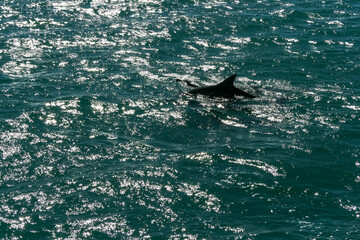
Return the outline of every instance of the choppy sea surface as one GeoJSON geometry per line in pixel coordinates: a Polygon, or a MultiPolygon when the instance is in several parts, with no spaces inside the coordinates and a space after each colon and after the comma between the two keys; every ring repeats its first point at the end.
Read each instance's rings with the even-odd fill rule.
{"type": "Polygon", "coordinates": [[[0,239],[353,239],[360,237],[360,2],[353,0],[300,1],[200,0],[47,0],[1,0],[0,8],[0,239]],[[179,78],[203,85],[215,84],[237,72],[236,86],[258,98],[229,100],[187,94],[189,87],[174,80],[179,78]]]}

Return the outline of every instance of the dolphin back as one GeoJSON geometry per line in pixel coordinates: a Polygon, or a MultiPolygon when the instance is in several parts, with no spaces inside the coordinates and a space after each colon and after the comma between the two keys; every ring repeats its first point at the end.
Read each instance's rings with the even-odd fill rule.
{"type": "Polygon", "coordinates": [[[243,96],[249,98],[254,98],[256,97],[243,91],[239,89],[234,86],[234,82],[237,76],[237,74],[233,74],[235,75],[230,76],[220,83],[216,85],[215,85],[200,87],[195,88],[189,91],[189,93],[196,94],[200,94],[213,96],[229,98],[233,98],[236,96],[234,95],[243,96]]]}

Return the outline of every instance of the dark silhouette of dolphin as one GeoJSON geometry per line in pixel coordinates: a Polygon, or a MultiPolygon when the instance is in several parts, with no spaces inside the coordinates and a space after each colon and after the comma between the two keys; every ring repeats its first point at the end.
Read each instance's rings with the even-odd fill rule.
{"type": "Polygon", "coordinates": [[[177,79],[177,81],[183,81],[187,83],[190,87],[196,87],[188,92],[194,94],[198,94],[211,96],[215,97],[234,98],[236,97],[234,96],[241,96],[249,98],[254,98],[256,97],[239,89],[234,86],[234,82],[237,75],[238,74],[234,74],[226,79],[222,82],[216,85],[205,86],[201,87],[197,86],[186,80],[183,80],[177,79]]]}

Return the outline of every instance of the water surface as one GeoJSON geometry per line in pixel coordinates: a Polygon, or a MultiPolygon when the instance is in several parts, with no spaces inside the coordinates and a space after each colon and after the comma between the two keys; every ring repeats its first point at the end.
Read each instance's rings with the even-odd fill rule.
{"type": "Polygon", "coordinates": [[[356,239],[359,234],[360,200],[360,144],[359,25],[360,4],[355,1],[224,1],[154,0],[123,1],[27,0],[22,1],[5,0],[0,3],[0,234],[3,239],[33,238],[80,239],[216,239],[356,239]],[[215,84],[235,73],[239,75],[235,86],[259,97],[255,99],[226,100],[186,94],[188,87],[176,82],[176,78],[186,79],[201,85],[215,84]]]}

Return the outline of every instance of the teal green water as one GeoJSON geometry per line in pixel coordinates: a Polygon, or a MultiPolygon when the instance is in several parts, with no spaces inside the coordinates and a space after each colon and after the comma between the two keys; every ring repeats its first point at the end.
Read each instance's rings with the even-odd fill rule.
{"type": "Polygon", "coordinates": [[[70,0],[1,0],[0,8],[0,239],[302,239],[360,239],[360,120],[360,4],[355,0],[303,1],[238,0],[234,1],[166,0],[70,0]],[[239,75],[235,86],[259,97],[250,100],[241,98],[230,100],[188,95],[188,86],[175,82],[176,78],[186,79],[201,85],[214,84],[235,73],[239,75]]]}

